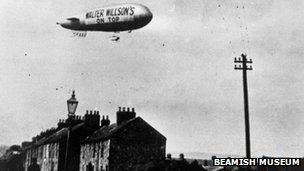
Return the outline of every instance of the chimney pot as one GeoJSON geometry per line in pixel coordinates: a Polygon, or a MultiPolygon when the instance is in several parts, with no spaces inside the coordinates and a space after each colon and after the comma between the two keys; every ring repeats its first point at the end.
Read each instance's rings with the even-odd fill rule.
{"type": "Polygon", "coordinates": [[[99,111],[97,111],[98,116],[99,115],[99,111]]]}
{"type": "Polygon", "coordinates": [[[89,112],[90,111],[86,110],[86,114],[89,114],[89,112]]]}
{"type": "Polygon", "coordinates": [[[132,112],[135,112],[134,108],[132,108],[132,112]]]}
{"type": "Polygon", "coordinates": [[[125,107],[123,107],[123,111],[125,111],[125,107]]]}
{"type": "Polygon", "coordinates": [[[91,109],[90,112],[91,115],[93,113],[91,109]]]}
{"type": "Polygon", "coordinates": [[[119,111],[121,111],[121,107],[119,107],[119,111]]]}
{"type": "Polygon", "coordinates": [[[94,109],[94,114],[96,114],[96,111],[94,109]]]}
{"type": "Polygon", "coordinates": [[[102,120],[106,119],[105,118],[104,114],[102,117],[102,120]]]}
{"type": "Polygon", "coordinates": [[[129,106],[127,109],[128,113],[130,110],[129,106]]]}
{"type": "Polygon", "coordinates": [[[107,114],[106,116],[106,120],[109,120],[109,118],[107,114]]]}

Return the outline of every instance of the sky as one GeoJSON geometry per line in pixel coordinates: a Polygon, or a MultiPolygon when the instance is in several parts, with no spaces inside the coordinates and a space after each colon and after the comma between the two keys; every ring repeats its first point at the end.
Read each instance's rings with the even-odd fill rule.
{"type": "Polygon", "coordinates": [[[190,0],[161,0],[157,1],[147,0],[36,0],[1,0],[0,5],[0,18],[2,22],[0,29],[0,74],[0,144],[11,145],[27,141],[42,131],[57,125],[58,120],[67,117],[66,100],[70,98],[72,89],[76,91],[76,97],[79,103],[76,113],[81,116],[88,110],[100,110],[101,114],[109,115],[112,124],[116,119],[115,114],[119,106],[134,107],[138,115],[167,137],[167,152],[198,152],[216,154],[224,154],[245,155],[245,142],[242,75],[241,71],[234,70],[234,58],[246,53],[253,61],[253,70],[248,72],[249,105],[251,138],[251,150],[253,156],[289,156],[300,157],[304,156],[304,92],[304,19],[304,1],[298,0],[190,0]],[[73,37],[71,31],[55,24],[66,17],[110,4],[127,2],[141,3],[149,8],[153,14],[153,19],[148,25],[131,33],[120,32],[120,42],[112,42],[111,37],[116,33],[96,32],[88,32],[86,38],[73,37]]]}

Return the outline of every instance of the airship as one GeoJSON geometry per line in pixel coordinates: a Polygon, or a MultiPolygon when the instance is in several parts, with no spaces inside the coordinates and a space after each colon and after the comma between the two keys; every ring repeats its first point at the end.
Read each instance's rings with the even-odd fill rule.
{"type": "MultiPolygon", "coordinates": [[[[127,31],[131,32],[133,30],[141,28],[145,26],[152,20],[153,16],[149,8],[145,6],[140,4],[130,3],[126,3],[124,4],[110,5],[106,6],[96,9],[90,10],[82,14],[73,16],[66,18],[64,21],[56,22],[64,28],[76,31],[84,32],[89,31],[93,31],[116,32],[127,31]]],[[[84,36],[80,34],[79,36],[84,36]]]]}

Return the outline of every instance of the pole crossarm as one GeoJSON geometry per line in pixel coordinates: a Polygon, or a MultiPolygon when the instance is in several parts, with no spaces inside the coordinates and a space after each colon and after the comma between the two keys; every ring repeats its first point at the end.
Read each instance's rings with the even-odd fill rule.
{"type": "Polygon", "coordinates": [[[245,70],[243,69],[248,70],[253,70],[252,66],[251,66],[244,68],[241,66],[237,66],[235,65],[234,69],[237,70],[245,70]]]}
{"type": "MultiPolygon", "coordinates": [[[[236,59],[238,58],[234,58],[234,62],[237,63],[243,63],[243,60],[240,58],[236,59]]],[[[249,61],[247,60],[244,62],[252,64],[253,63],[252,59],[249,59],[249,61]]]]}
{"type": "Polygon", "coordinates": [[[252,59],[247,60],[246,56],[247,58],[247,55],[245,54],[240,55],[243,57],[241,58],[234,58],[234,63],[237,64],[239,63],[243,65],[235,65],[234,68],[236,70],[253,70],[252,66],[251,65],[247,66],[247,64],[251,64],[253,63],[252,59]]]}

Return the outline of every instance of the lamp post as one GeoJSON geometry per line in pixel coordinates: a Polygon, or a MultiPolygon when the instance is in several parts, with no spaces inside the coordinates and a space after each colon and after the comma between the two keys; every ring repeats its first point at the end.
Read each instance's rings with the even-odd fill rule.
{"type": "Polygon", "coordinates": [[[67,139],[66,143],[65,160],[65,166],[64,164],[65,171],[68,170],[67,167],[68,151],[69,147],[69,143],[71,128],[72,125],[71,124],[73,117],[74,119],[75,114],[78,104],[78,102],[75,97],[75,91],[73,90],[71,98],[68,101],[67,99],[68,116],[67,123],[68,121],[68,126],[67,139]]]}

